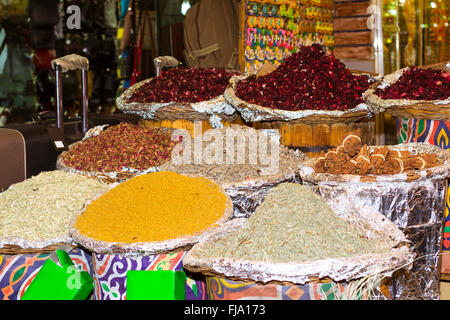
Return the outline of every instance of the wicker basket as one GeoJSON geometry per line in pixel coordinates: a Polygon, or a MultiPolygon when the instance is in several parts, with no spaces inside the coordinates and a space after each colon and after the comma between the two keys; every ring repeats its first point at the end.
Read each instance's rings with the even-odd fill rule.
{"type": "Polygon", "coordinates": [[[138,114],[142,119],[149,120],[162,121],[166,120],[171,121],[182,120],[199,121],[208,120],[213,116],[219,117],[221,121],[231,122],[235,120],[238,116],[233,108],[227,102],[223,96],[219,96],[206,101],[194,103],[173,102],[165,103],[149,103],[129,102],[130,96],[143,85],[153,80],[153,77],[137,83],[125,91],[117,98],[116,102],[119,110],[125,113],[138,114]]]}
{"type": "Polygon", "coordinates": [[[236,88],[239,82],[250,76],[252,74],[246,74],[239,76],[235,76],[230,79],[230,83],[226,89],[224,95],[225,99],[240,113],[242,118],[247,122],[276,121],[282,121],[290,125],[299,124],[312,125],[323,124],[330,125],[338,123],[347,123],[356,122],[360,120],[371,118],[373,114],[364,102],[355,107],[346,111],[334,110],[330,111],[326,110],[311,110],[291,111],[278,109],[274,109],[253,104],[244,101],[236,96],[236,88]]]}
{"type": "MultiPolygon", "coordinates": [[[[370,110],[375,113],[387,112],[395,116],[402,118],[411,118],[437,120],[446,120],[450,119],[450,96],[445,100],[430,100],[432,101],[422,100],[394,99],[383,99],[376,95],[375,92],[379,87],[384,87],[389,86],[396,82],[408,68],[404,68],[384,77],[383,79],[371,85],[367,91],[363,93],[364,100],[368,105],[370,110]]],[[[430,68],[434,70],[450,71],[450,62],[443,62],[436,64],[417,67],[423,69],[430,68]]]]}

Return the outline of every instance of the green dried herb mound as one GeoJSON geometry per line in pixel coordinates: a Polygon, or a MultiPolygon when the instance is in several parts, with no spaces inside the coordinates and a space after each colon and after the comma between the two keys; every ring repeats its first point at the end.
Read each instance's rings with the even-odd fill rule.
{"type": "Polygon", "coordinates": [[[381,247],[374,242],[361,237],[348,223],[337,215],[331,208],[328,203],[310,189],[299,184],[289,183],[283,183],[270,191],[264,201],[250,217],[244,227],[214,242],[209,242],[204,251],[212,258],[227,258],[277,263],[300,262],[312,261],[330,258],[339,258],[386,252],[391,248],[381,247]]]}

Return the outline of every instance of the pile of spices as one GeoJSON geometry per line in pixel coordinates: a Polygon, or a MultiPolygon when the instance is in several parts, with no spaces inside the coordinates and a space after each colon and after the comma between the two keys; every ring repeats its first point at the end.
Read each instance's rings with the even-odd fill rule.
{"type": "MultiPolygon", "coordinates": [[[[213,161],[213,163],[208,163],[206,159],[202,157],[201,162],[195,163],[194,152],[191,152],[187,163],[175,163],[175,161],[167,162],[160,167],[160,171],[171,171],[190,176],[202,176],[218,183],[239,182],[259,178],[270,178],[276,176],[285,175],[296,171],[299,163],[303,158],[299,156],[292,150],[282,145],[277,145],[277,150],[271,150],[268,138],[259,144],[249,140],[249,137],[256,137],[258,130],[248,127],[231,125],[233,126],[220,129],[212,129],[207,131],[214,132],[213,136],[217,136],[221,147],[219,152],[222,154],[219,158],[223,161],[213,161]],[[257,149],[250,150],[250,147],[261,146],[266,143],[267,150],[267,154],[259,154],[257,149]],[[228,130],[238,130],[234,134],[235,138],[232,140],[227,140],[227,134],[231,132],[228,130]],[[238,138],[246,137],[244,149],[240,149],[238,138]],[[228,155],[234,160],[227,163],[228,155]],[[244,156],[240,162],[238,156],[244,156]],[[276,159],[272,158],[277,152],[276,159]],[[275,168],[274,172],[269,171],[273,168],[275,168]],[[231,147],[230,141],[234,141],[231,147]],[[256,156],[256,162],[254,158],[250,156],[256,156]]],[[[201,144],[202,150],[206,150],[211,143],[216,144],[215,138],[210,141],[201,140],[201,144]]],[[[194,151],[194,147],[195,139],[191,139],[191,151],[194,151]]],[[[214,152],[211,158],[215,157],[214,152]]]]}
{"type": "Polygon", "coordinates": [[[423,100],[443,100],[450,97],[450,72],[448,71],[434,70],[430,68],[422,69],[414,66],[404,71],[398,80],[388,87],[382,89],[378,88],[375,92],[375,94],[384,99],[400,99],[423,100]]]}
{"type": "Polygon", "coordinates": [[[246,102],[269,108],[293,111],[308,110],[346,110],[351,109],[363,102],[362,94],[370,85],[372,81],[367,75],[355,75],[346,68],[343,62],[335,58],[333,54],[327,54],[319,44],[301,47],[300,51],[291,55],[274,71],[266,75],[260,76],[253,75],[237,84],[236,95],[246,102]]]}
{"type": "Polygon", "coordinates": [[[327,152],[322,152],[314,163],[314,168],[317,173],[346,174],[361,175],[390,175],[415,170],[421,170],[439,165],[442,163],[436,154],[423,154],[413,155],[408,151],[390,150],[387,146],[377,147],[370,151],[367,145],[362,145],[360,137],[356,135],[348,135],[343,141],[341,145],[327,152]]]}
{"type": "Polygon", "coordinates": [[[0,233],[1,237],[25,239],[31,241],[42,241],[54,239],[60,239],[68,236],[70,221],[75,213],[79,212],[88,200],[97,194],[106,192],[110,189],[106,184],[94,179],[83,176],[60,171],[41,172],[43,173],[13,185],[7,190],[0,194],[0,233]]]}
{"type": "Polygon", "coordinates": [[[76,227],[81,234],[96,240],[111,242],[130,243],[160,241],[178,238],[182,236],[198,233],[214,225],[225,213],[227,198],[218,186],[205,178],[192,178],[171,172],[156,172],[135,177],[123,182],[88,205],[85,211],[77,218],[76,227]]]}
{"type": "Polygon", "coordinates": [[[349,223],[339,217],[321,197],[317,195],[309,188],[299,184],[283,183],[271,190],[265,199],[248,220],[243,227],[213,242],[204,242],[204,253],[205,257],[237,259],[276,263],[291,263],[312,261],[324,259],[357,256],[366,254],[387,252],[389,249],[382,244],[376,243],[360,236],[349,223]]]}
{"type": "Polygon", "coordinates": [[[153,128],[126,123],[121,124],[109,127],[98,135],[84,140],[70,148],[68,151],[61,154],[61,161],[67,166],[79,170],[91,172],[109,172],[122,171],[124,167],[139,170],[145,170],[152,167],[160,165],[170,159],[172,150],[177,142],[171,140],[171,135],[160,128],[153,128]]]}
{"type": "Polygon", "coordinates": [[[162,71],[161,75],[142,85],[129,97],[129,102],[148,103],[188,102],[194,103],[209,100],[223,94],[233,73],[229,72],[222,68],[191,68],[179,67],[169,69],[162,71]]]}

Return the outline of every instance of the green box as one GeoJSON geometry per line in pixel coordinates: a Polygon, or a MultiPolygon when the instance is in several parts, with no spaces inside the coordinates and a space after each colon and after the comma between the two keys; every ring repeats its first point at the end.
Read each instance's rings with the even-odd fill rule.
{"type": "Polygon", "coordinates": [[[183,271],[161,270],[156,271],[128,270],[126,278],[127,283],[126,296],[126,300],[185,300],[185,291],[186,275],[183,271]]]}
{"type": "Polygon", "coordinates": [[[84,300],[88,298],[93,289],[93,281],[88,272],[77,269],[66,251],[57,249],[45,262],[23,295],[21,300],[84,300]]]}

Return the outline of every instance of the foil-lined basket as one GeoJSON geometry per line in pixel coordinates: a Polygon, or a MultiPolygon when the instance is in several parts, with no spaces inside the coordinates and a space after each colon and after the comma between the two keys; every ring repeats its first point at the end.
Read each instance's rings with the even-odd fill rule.
{"type": "Polygon", "coordinates": [[[393,150],[409,150],[412,154],[429,153],[435,153],[444,163],[436,167],[413,172],[388,175],[369,176],[346,175],[335,175],[327,173],[314,173],[314,159],[310,159],[302,163],[298,168],[304,185],[312,185],[317,193],[340,206],[350,201],[373,208],[395,224],[407,237],[411,242],[416,258],[410,271],[397,274],[394,278],[395,291],[394,295],[395,299],[414,300],[420,300],[424,299],[435,300],[440,298],[439,288],[442,232],[445,213],[445,199],[447,179],[450,174],[450,151],[425,143],[409,143],[386,147],[393,150]]]}
{"type": "Polygon", "coordinates": [[[263,284],[279,283],[300,284],[308,283],[314,279],[330,279],[337,282],[354,280],[372,276],[389,277],[398,269],[404,268],[408,269],[413,261],[414,256],[409,247],[409,242],[401,231],[393,224],[376,211],[368,207],[355,204],[350,201],[344,206],[335,206],[332,200],[328,200],[331,207],[339,216],[351,224],[360,235],[369,239],[376,244],[390,249],[387,253],[371,254],[341,258],[325,258],[313,261],[293,261],[286,263],[277,263],[228,258],[224,257],[212,258],[208,256],[208,245],[220,239],[225,239],[234,232],[245,226],[247,219],[235,219],[227,223],[209,238],[193,247],[184,258],[184,268],[192,272],[199,272],[207,276],[217,277],[240,281],[253,281],[263,284]]]}
{"type": "Polygon", "coordinates": [[[124,113],[135,114],[146,120],[153,120],[158,121],[167,120],[171,121],[180,120],[200,121],[209,120],[213,128],[218,128],[222,127],[222,121],[231,122],[238,118],[236,111],[225,99],[222,94],[209,100],[194,103],[180,102],[156,103],[150,103],[130,102],[130,98],[135,91],[139,90],[140,87],[153,80],[153,78],[149,78],[135,84],[123,92],[116,100],[117,107],[124,113]]]}
{"type": "MultiPolygon", "coordinates": [[[[104,130],[109,126],[107,125],[102,125],[90,129],[86,133],[82,140],[76,142],[70,145],[68,151],[64,151],[57,157],[56,166],[56,170],[59,170],[75,174],[77,174],[95,178],[102,182],[109,183],[113,183],[122,182],[132,178],[139,175],[150,173],[158,171],[158,166],[150,167],[144,170],[123,167],[121,171],[102,172],[98,172],[81,170],[71,167],[65,164],[62,159],[66,153],[79,144],[92,137],[99,135],[104,130]]],[[[166,133],[171,134],[175,130],[171,128],[158,128],[166,133]]]]}
{"type": "Polygon", "coordinates": [[[101,241],[82,234],[76,227],[76,222],[79,216],[83,214],[89,204],[97,199],[102,195],[97,195],[87,202],[82,210],[75,214],[70,224],[69,233],[74,242],[91,251],[98,254],[117,254],[125,256],[146,255],[155,255],[188,250],[196,243],[206,238],[211,234],[219,227],[232,218],[233,214],[233,206],[231,200],[222,189],[227,199],[223,215],[215,223],[201,231],[196,233],[162,241],[155,241],[128,243],[101,241]]]}
{"type": "Polygon", "coordinates": [[[276,121],[284,121],[293,124],[303,124],[310,125],[323,124],[348,123],[371,118],[374,114],[369,108],[366,103],[360,103],[355,107],[346,111],[334,110],[309,110],[293,111],[269,108],[254,104],[249,103],[239,98],[236,94],[236,89],[239,82],[244,80],[253,74],[248,72],[247,74],[234,76],[230,79],[230,83],[227,87],[224,93],[225,99],[239,112],[241,117],[247,122],[276,121]]]}
{"type": "MultiPolygon", "coordinates": [[[[446,120],[450,118],[450,96],[444,100],[422,100],[400,99],[384,99],[375,94],[377,89],[384,89],[394,84],[409,67],[406,67],[384,77],[370,86],[363,94],[364,101],[366,102],[370,110],[375,113],[387,112],[399,118],[413,118],[437,120],[446,120]]],[[[430,68],[434,70],[450,71],[450,62],[444,62],[436,64],[417,67],[423,69],[430,68]]]]}

